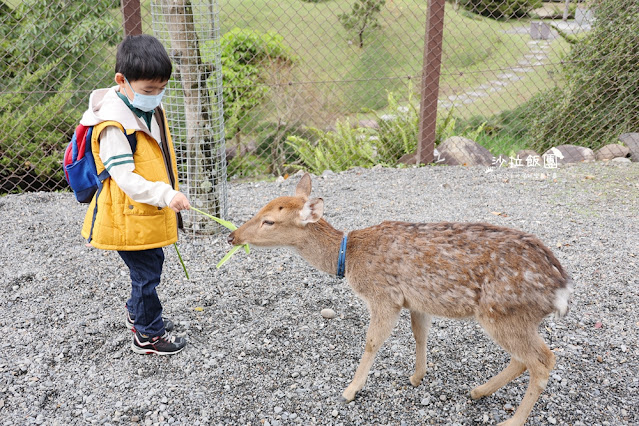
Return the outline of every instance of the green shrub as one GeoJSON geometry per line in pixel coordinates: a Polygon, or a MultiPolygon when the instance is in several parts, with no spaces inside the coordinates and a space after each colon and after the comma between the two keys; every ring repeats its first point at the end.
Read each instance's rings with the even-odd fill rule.
{"type": "Polygon", "coordinates": [[[95,0],[91,2],[52,1],[46,0],[26,0],[18,2],[13,11],[0,19],[0,30],[3,40],[0,44],[0,74],[16,78],[0,82],[0,87],[14,89],[20,82],[23,76],[33,73],[52,62],[52,58],[59,61],[60,66],[50,69],[49,79],[40,79],[38,87],[30,87],[32,91],[38,90],[47,91],[54,90],[72,69],[75,74],[75,84],[82,86],[88,82],[95,83],[96,68],[104,69],[103,59],[107,53],[104,44],[114,44],[121,38],[121,26],[111,10],[114,4],[112,0],[95,0]]]}
{"type": "MultiPolygon", "coordinates": [[[[227,139],[231,139],[249,119],[248,114],[252,109],[261,104],[268,93],[268,89],[262,78],[262,72],[265,67],[275,63],[281,65],[290,66],[296,59],[289,48],[284,44],[283,37],[275,32],[262,33],[256,30],[235,28],[221,36],[221,61],[223,77],[223,94],[225,127],[227,131],[227,139]]],[[[214,63],[214,46],[212,41],[206,43],[202,49],[203,61],[209,63],[214,63]]],[[[215,79],[210,79],[209,84],[215,84],[215,79]]]]}
{"type": "Polygon", "coordinates": [[[7,7],[0,2],[0,74],[4,76],[0,84],[0,192],[10,192],[22,190],[51,190],[67,188],[63,175],[61,162],[65,147],[86,106],[87,93],[78,91],[79,87],[86,90],[113,84],[113,70],[106,58],[112,53],[109,47],[121,40],[121,22],[112,11],[113,0],[98,0],[91,2],[79,2],[39,0],[11,2],[16,8],[7,7]]]}
{"type": "Polygon", "coordinates": [[[469,119],[459,119],[456,124],[457,132],[465,133],[470,129],[475,129],[476,138],[470,133],[468,137],[474,140],[487,149],[495,156],[503,155],[515,157],[517,152],[522,149],[530,148],[530,141],[528,135],[531,123],[530,103],[525,103],[512,110],[504,111],[496,115],[488,117],[482,116],[474,116],[469,119]]]}
{"type": "Polygon", "coordinates": [[[299,158],[299,163],[289,165],[295,168],[306,170],[315,174],[320,174],[326,170],[331,170],[335,172],[343,171],[353,167],[372,167],[377,163],[376,150],[372,140],[376,136],[373,129],[352,127],[349,120],[336,122],[336,130],[327,132],[313,128],[308,129],[317,137],[315,142],[311,140],[297,136],[290,136],[286,141],[299,158]]]}
{"type": "Polygon", "coordinates": [[[507,19],[525,17],[534,9],[541,7],[542,3],[541,0],[461,0],[460,4],[465,8],[472,12],[495,19],[507,19]]]}
{"type": "Polygon", "coordinates": [[[257,155],[249,154],[250,155],[236,156],[231,159],[228,164],[228,176],[233,179],[254,178],[262,178],[265,176],[269,175],[269,164],[267,160],[257,155]]]}
{"type": "Polygon", "coordinates": [[[379,162],[387,164],[395,164],[400,157],[416,150],[419,131],[419,113],[413,101],[412,93],[412,89],[410,86],[407,106],[401,106],[392,92],[389,92],[387,96],[388,106],[385,110],[389,113],[382,114],[372,111],[376,118],[379,128],[377,132],[377,137],[376,146],[379,162]]]}
{"type": "Polygon", "coordinates": [[[287,143],[287,139],[292,136],[297,136],[303,138],[311,139],[315,136],[308,128],[299,123],[289,123],[281,122],[264,122],[259,125],[256,130],[256,150],[262,158],[268,159],[270,172],[277,175],[282,175],[289,170],[287,164],[295,162],[297,158],[294,152],[287,143]]]}
{"type": "MultiPolygon", "coordinates": [[[[410,85],[406,105],[400,105],[392,91],[388,93],[388,106],[383,113],[369,110],[365,111],[374,115],[378,124],[377,128],[354,127],[348,120],[337,121],[335,131],[327,131],[311,128],[312,137],[290,136],[286,142],[293,150],[299,160],[288,165],[298,169],[304,169],[316,174],[321,174],[324,170],[341,171],[354,167],[371,167],[375,165],[395,166],[403,155],[415,152],[418,144],[420,115],[412,94],[412,88],[410,85]]],[[[450,109],[446,114],[439,114],[436,125],[436,145],[451,136],[460,135],[476,140],[484,135],[487,124],[485,120],[471,126],[458,124],[454,109],[450,109]]]]}
{"type": "MultiPolygon", "coordinates": [[[[408,85],[408,96],[404,106],[399,104],[394,93],[389,92],[387,98],[388,106],[383,114],[372,111],[376,118],[378,125],[375,142],[378,163],[383,164],[394,165],[403,155],[415,152],[417,148],[419,135],[420,116],[417,104],[413,97],[412,85],[408,85]]],[[[460,124],[455,116],[455,109],[451,108],[447,111],[440,111],[437,117],[435,144],[436,146],[448,137],[459,135],[475,140],[483,133],[486,125],[485,120],[471,124],[460,124]]]]}
{"type": "Polygon", "coordinates": [[[639,127],[639,105],[636,101],[638,93],[639,67],[639,13],[636,0],[600,0],[593,4],[596,18],[593,28],[587,35],[571,44],[571,51],[565,59],[562,73],[563,85],[538,95],[527,104],[530,120],[530,137],[533,149],[542,152],[553,146],[564,144],[576,144],[594,149],[616,140],[620,133],[636,131],[639,127]]]}
{"type": "Polygon", "coordinates": [[[23,79],[21,88],[16,92],[0,96],[0,135],[0,181],[3,192],[12,191],[17,188],[35,190],[48,190],[66,187],[61,163],[64,151],[81,114],[81,110],[70,108],[68,104],[72,96],[71,78],[65,80],[57,93],[38,102],[28,98],[32,96],[29,92],[29,88],[39,84],[39,80],[47,76],[51,68],[58,64],[50,64],[23,79]]]}

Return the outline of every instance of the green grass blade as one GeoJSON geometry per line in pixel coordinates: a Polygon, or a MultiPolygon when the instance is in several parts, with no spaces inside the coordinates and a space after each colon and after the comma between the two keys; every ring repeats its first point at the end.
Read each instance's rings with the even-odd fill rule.
{"type": "Polygon", "coordinates": [[[187,280],[190,280],[189,274],[188,273],[184,262],[178,249],[177,244],[178,243],[174,243],[174,246],[180,262],[182,266],[186,276],[187,280]]]}
{"type": "MultiPolygon", "coordinates": [[[[243,247],[244,246],[234,246],[220,261],[216,266],[219,269],[227,260],[231,258],[236,251],[243,247]]],[[[249,248],[247,244],[245,250],[249,248]]]]}
{"type": "MultiPolygon", "coordinates": [[[[202,214],[210,218],[232,231],[236,230],[237,228],[234,224],[230,222],[216,217],[208,214],[198,209],[191,206],[190,209],[202,214]]],[[[216,266],[218,269],[238,250],[243,247],[246,253],[249,254],[250,252],[249,244],[243,244],[245,245],[234,246],[221,260],[216,266]]],[[[187,278],[188,280],[188,273],[187,278]]],[[[177,245],[176,248],[177,251],[177,245]]],[[[178,254],[179,257],[179,251],[178,254]]]]}
{"type": "Polygon", "coordinates": [[[221,225],[227,228],[232,231],[236,230],[237,228],[234,224],[230,222],[216,217],[208,214],[198,209],[191,206],[190,209],[195,211],[208,217],[217,222],[221,225]]]}

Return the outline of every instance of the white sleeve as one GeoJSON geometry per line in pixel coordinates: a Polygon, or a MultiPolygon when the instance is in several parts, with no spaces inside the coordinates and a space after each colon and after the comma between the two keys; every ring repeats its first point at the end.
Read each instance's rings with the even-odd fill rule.
{"type": "Polygon", "coordinates": [[[108,126],[100,133],[100,149],[99,156],[111,177],[120,188],[134,201],[161,207],[166,207],[177,193],[169,184],[162,182],[152,182],[133,172],[135,168],[132,151],[127,138],[119,127],[113,126],[108,126]]]}

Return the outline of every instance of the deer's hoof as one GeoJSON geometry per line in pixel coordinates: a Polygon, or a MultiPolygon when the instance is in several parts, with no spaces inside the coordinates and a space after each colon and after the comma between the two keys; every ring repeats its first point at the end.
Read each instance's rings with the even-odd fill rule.
{"type": "Polygon", "coordinates": [[[421,384],[422,380],[421,378],[415,376],[411,376],[410,375],[409,380],[412,386],[417,387],[421,384]]]}
{"type": "Polygon", "coordinates": [[[478,388],[475,388],[471,390],[469,394],[472,399],[475,400],[482,398],[484,395],[478,391],[478,388]]]}
{"type": "Polygon", "coordinates": [[[338,402],[342,404],[347,404],[352,401],[352,400],[353,399],[349,400],[343,396],[339,396],[338,398],[338,402]]]}

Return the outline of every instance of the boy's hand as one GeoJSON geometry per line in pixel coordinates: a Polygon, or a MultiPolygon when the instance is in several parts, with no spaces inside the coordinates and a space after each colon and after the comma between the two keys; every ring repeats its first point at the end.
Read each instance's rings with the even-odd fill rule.
{"type": "Polygon", "coordinates": [[[182,193],[178,192],[173,198],[168,206],[176,212],[176,213],[181,211],[182,210],[189,209],[190,205],[189,201],[186,196],[182,193]]]}

